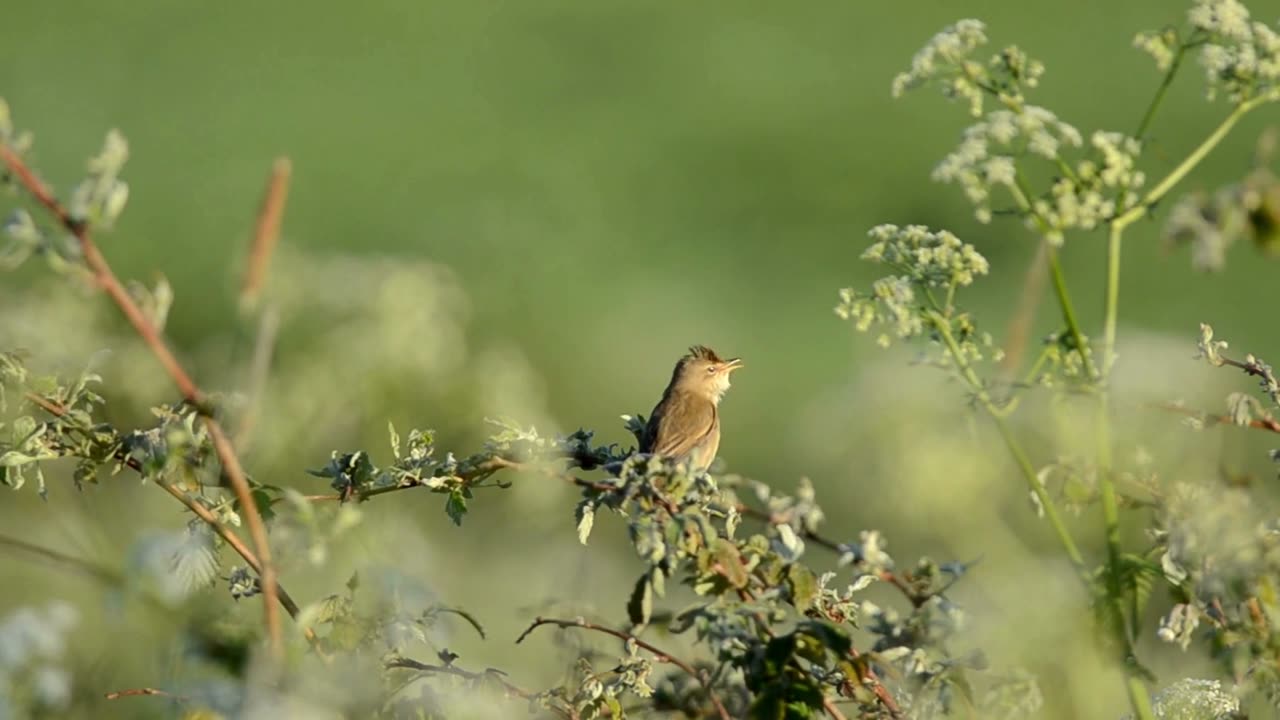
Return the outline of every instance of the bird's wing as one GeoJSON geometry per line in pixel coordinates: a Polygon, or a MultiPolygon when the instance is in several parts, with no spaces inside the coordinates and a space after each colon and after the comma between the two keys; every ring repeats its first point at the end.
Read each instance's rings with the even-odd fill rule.
{"type": "Polygon", "coordinates": [[[693,450],[714,430],[717,418],[715,405],[703,398],[677,394],[670,397],[655,409],[648,426],[644,451],[658,455],[675,458],[682,458],[693,450]]]}

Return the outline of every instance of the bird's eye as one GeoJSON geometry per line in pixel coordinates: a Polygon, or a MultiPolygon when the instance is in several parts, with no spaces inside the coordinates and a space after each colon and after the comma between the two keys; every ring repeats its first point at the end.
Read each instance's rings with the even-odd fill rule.
{"type": "Polygon", "coordinates": [[[715,370],[717,369],[715,365],[712,365],[708,366],[707,371],[709,374],[713,374],[717,371],[715,370]]]}

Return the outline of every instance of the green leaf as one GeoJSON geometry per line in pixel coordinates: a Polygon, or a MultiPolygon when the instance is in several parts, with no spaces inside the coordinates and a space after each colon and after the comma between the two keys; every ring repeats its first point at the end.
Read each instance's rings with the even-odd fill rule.
{"type": "Polygon", "coordinates": [[[463,518],[467,511],[467,506],[466,497],[462,488],[456,488],[449,492],[445,507],[446,512],[455,525],[460,526],[463,518]]]}
{"type": "Polygon", "coordinates": [[[852,650],[852,640],[845,632],[838,627],[826,622],[810,620],[799,624],[796,629],[796,633],[801,633],[815,639],[837,656],[847,655],[852,650]]]}
{"type": "Polygon", "coordinates": [[[736,544],[725,539],[717,538],[711,546],[712,557],[719,567],[719,571],[730,583],[734,588],[742,588],[747,585],[749,577],[736,544]]]}
{"type": "Polygon", "coordinates": [[[798,611],[803,614],[812,608],[820,593],[819,585],[815,574],[805,566],[798,564],[793,564],[787,567],[787,579],[790,586],[792,601],[798,611]]]}
{"type": "Polygon", "coordinates": [[[648,572],[637,580],[627,604],[628,616],[633,626],[640,627],[647,625],[652,615],[653,593],[648,572]]]}
{"type": "Polygon", "coordinates": [[[40,459],[38,456],[30,455],[14,450],[0,455],[0,467],[16,467],[36,462],[40,459]]]}

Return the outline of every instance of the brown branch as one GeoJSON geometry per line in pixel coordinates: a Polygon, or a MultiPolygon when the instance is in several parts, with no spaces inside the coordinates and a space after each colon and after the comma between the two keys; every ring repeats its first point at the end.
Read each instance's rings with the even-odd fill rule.
{"type": "MultiPolygon", "coordinates": [[[[1226,415],[1216,415],[1203,412],[1172,403],[1149,403],[1148,407],[1179,414],[1197,419],[1208,425],[1238,425],[1233,419],[1226,415]]],[[[1267,416],[1268,417],[1250,419],[1244,426],[1280,434],[1280,420],[1267,416]]]]}
{"type": "Polygon", "coordinates": [[[715,692],[706,674],[698,670],[688,663],[661,650],[649,643],[629,633],[593,623],[580,618],[571,620],[537,617],[529,627],[524,630],[515,642],[519,644],[537,628],[546,625],[552,625],[562,628],[579,628],[606,634],[624,641],[630,641],[654,655],[657,661],[674,665],[701,684],[708,696],[721,720],[732,720],[727,710],[715,692]]]}
{"type": "MultiPolygon", "coordinates": [[[[866,677],[863,678],[864,682],[870,680],[872,685],[872,689],[881,703],[889,711],[891,716],[896,718],[901,716],[901,710],[887,689],[881,682],[873,669],[868,664],[866,667],[866,677]]],[[[859,651],[851,645],[850,650],[850,654],[856,661],[860,656],[859,651]]]]}
{"type": "Polygon", "coordinates": [[[271,652],[278,659],[283,657],[283,637],[277,602],[277,586],[276,571],[272,560],[265,526],[254,502],[248,481],[231,444],[200,389],[166,345],[156,328],[138,306],[118,279],[92,239],[89,226],[84,220],[73,217],[8,144],[0,144],[0,156],[20,182],[78,241],[86,263],[93,272],[97,283],[116,304],[177,386],[183,397],[200,412],[217,454],[245,516],[251,538],[261,560],[259,573],[262,579],[265,621],[271,652]]]}
{"type": "Polygon", "coordinates": [[[110,692],[104,694],[105,699],[110,700],[116,700],[124,697],[145,696],[162,696],[171,698],[185,703],[189,698],[162,690],[148,687],[127,689],[110,692]]]}
{"type": "Polygon", "coordinates": [[[248,308],[254,305],[261,292],[275,247],[278,241],[280,227],[288,195],[292,166],[288,157],[280,157],[275,162],[263,196],[246,264],[240,296],[241,308],[248,308]]]}
{"type": "Polygon", "coordinates": [[[1023,285],[1015,314],[1009,323],[1006,333],[1005,356],[1001,364],[1001,368],[1006,377],[1012,377],[1021,365],[1033,326],[1039,301],[1043,293],[1047,272],[1048,243],[1042,239],[1024,275],[1023,285]]]}
{"type": "MultiPolygon", "coordinates": [[[[586,480],[544,465],[524,463],[493,455],[468,471],[458,474],[455,478],[468,484],[484,480],[503,468],[518,471],[535,472],[579,487],[593,489],[603,492],[616,489],[614,485],[608,483],[586,480]]],[[[439,477],[425,479],[405,478],[400,484],[366,489],[358,489],[346,494],[338,493],[303,495],[304,499],[313,502],[342,501],[365,501],[378,496],[394,492],[427,486],[426,479],[439,479],[439,477]]]]}

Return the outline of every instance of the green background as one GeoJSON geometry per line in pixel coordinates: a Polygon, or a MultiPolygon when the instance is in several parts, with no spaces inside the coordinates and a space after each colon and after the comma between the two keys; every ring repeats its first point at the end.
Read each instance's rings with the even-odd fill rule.
{"type": "MultiPolygon", "coordinates": [[[[281,247],[267,295],[285,318],[262,432],[245,459],[259,480],[324,493],[302,470],[322,466],[332,449],[366,448],[386,461],[385,425],[432,427],[461,455],[477,448],[487,415],[503,413],[551,432],[584,426],[625,444],[619,414],[649,411],[683,348],[700,342],[747,361],[723,407],[726,468],[791,489],[801,475],[814,479],[836,537],[878,527],[899,557],[988,558],[962,597],[977,619],[973,640],[1003,665],[1029,665],[1045,674],[1049,717],[1118,717],[1123,703],[1118,676],[1095,664],[1069,580],[1017,575],[1038,565],[1009,547],[1053,550],[998,450],[976,452],[961,390],[854,333],[831,313],[838,287],[868,285],[879,269],[859,262],[869,227],[884,222],[948,227],[989,257],[993,274],[969,291],[967,305],[999,338],[1036,242],[1015,220],[978,226],[957,188],[932,184],[927,176],[970,120],[931,89],[891,101],[888,84],[933,33],[962,16],[986,20],[992,49],[1016,42],[1049,68],[1032,99],[1083,130],[1133,130],[1160,77],[1149,59],[1129,46],[1135,32],[1179,21],[1185,5],[1166,1],[1101,2],[486,2],[252,3],[10,3],[0,14],[0,89],[20,126],[37,132],[32,162],[65,196],[109,127],[130,139],[130,208],[100,244],[122,277],[148,280],[162,271],[177,293],[167,333],[196,376],[210,388],[239,389],[252,332],[237,318],[234,293],[262,187],[273,158],[287,154],[295,168],[281,247]],[[898,458],[916,453],[939,461],[906,466],[898,458]]],[[[532,687],[555,678],[537,647],[506,645],[545,597],[596,603],[602,617],[619,619],[637,565],[625,550],[619,523],[601,522],[589,556],[574,541],[571,490],[528,476],[510,491],[482,494],[462,529],[450,527],[435,495],[364,505],[368,526],[344,542],[330,568],[285,567],[291,589],[309,600],[338,589],[351,569],[401,560],[446,602],[472,608],[494,631],[487,644],[451,638],[465,665],[500,665],[532,687]]],[[[1185,253],[1164,252],[1156,221],[1133,227],[1125,246],[1121,333],[1131,343],[1121,362],[1158,399],[1185,397],[1235,379],[1188,365],[1199,321],[1264,358],[1280,347],[1270,321],[1276,266],[1244,246],[1233,248],[1226,274],[1194,274],[1185,253]]],[[[124,426],[146,422],[146,404],[173,397],[102,299],[75,297],[35,263],[0,278],[0,345],[36,349],[35,366],[73,372],[95,348],[114,348],[103,372],[123,388],[110,419],[124,426]]],[[[144,529],[176,528],[183,520],[163,495],[123,477],[79,493],[56,481],[47,505],[25,490],[0,504],[6,530],[117,564],[144,529]]],[[[0,566],[30,580],[0,597],[0,610],[52,595],[81,595],[86,616],[105,619],[82,691],[165,683],[164,632],[115,658],[144,615],[110,631],[91,584],[5,557],[0,566]]],[[[1206,103],[1194,61],[1173,86],[1144,155],[1149,178],[1163,175],[1227,113],[1224,103],[1206,103]]],[[[1063,257],[1088,332],[1099,333],[1103,236],[1071,236],[1063,257]]],[[[1247,118],[1186,185],[1210,190],[1245,173],[1257,135],[1277,114],[1270,107],[1247,118]]],[[[1127,427],[1168,441],[1178,424],[1147,412],[1127,427]]],[[[1267,441],[1214,435],[1208,446],[1254,451],[1267,441]]],[[[1058,326],[1047,300],[1035,325],[1039,335],[1058,326]]],[[[1092,517],[1079,520],[1079,534],[1101,539],[1092,517]]],[[[127,711],[82,700],[86,712],[127,711]]]]}

